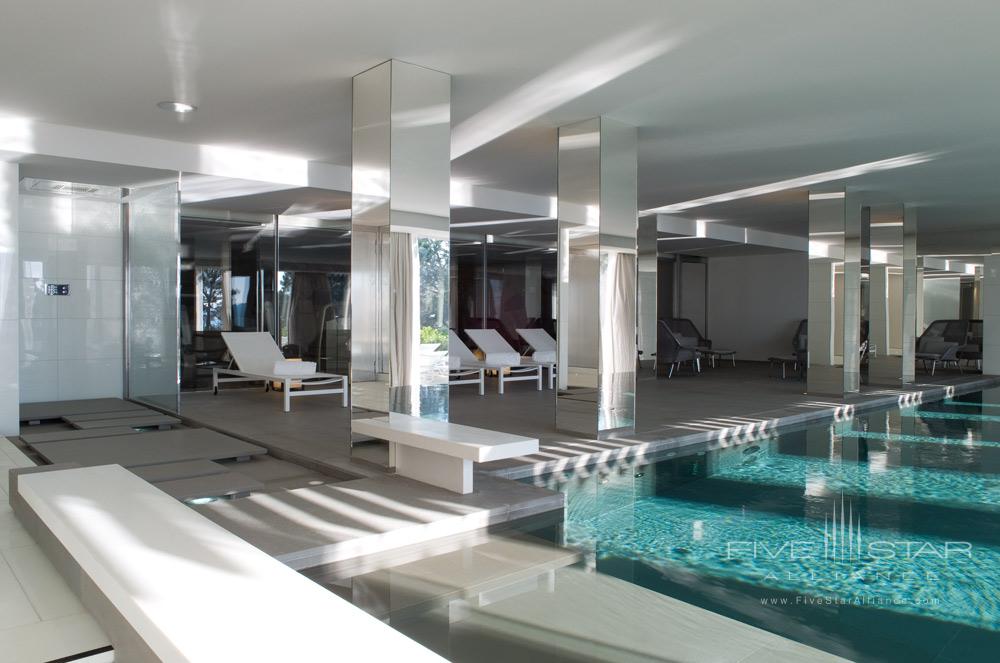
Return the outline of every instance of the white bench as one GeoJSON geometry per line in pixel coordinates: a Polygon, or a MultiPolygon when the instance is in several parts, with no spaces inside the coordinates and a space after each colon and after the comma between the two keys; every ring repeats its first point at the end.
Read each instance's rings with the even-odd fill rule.
{"type": "Polygon", "coordinates": [[[110,465],[18,475],[11,498],[15,511],[109,636],[119,662],[239,661],[243,663],[287,661],[444,661],[440,657],[117,465],[110,465]]]}
{"type": "Polygon", "coordinates": [[[352,432],[389,442],[395,445],[395,466],[397,474],[462,494],[472,493],[472,464],[516,457],[537,453],[539,448],[537,439],[400,414],[393,413],[385,417],[352,420],[352,432]]]}

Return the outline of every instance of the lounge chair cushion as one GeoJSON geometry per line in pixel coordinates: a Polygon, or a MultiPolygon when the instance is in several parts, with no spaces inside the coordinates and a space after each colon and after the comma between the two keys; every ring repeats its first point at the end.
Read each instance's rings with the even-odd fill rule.
{"type": "Polygon", "coordinates": [[[485,352],[485,362],[492,366],[516,366],[520,364],[520,355],[516,352],[485,352]]]}
{"type": "Polygon", "coordinates": [[[316,373],[316,363],[308,361],[279,360],[273,364],[273,375],[301,376],[310,375],[316,373]]]}
{"type": "Polygon", "coordinates": [[[534,361],[541,363],[556,363],[556,351],[552,350],[535,350],[531,356],[534,361]]]}
{"type": "Polygon", "coordinates": [[[678,343],[685,348],[696,348],[698,345],[698,338],[695,337],[677,336],[678,343]]]}

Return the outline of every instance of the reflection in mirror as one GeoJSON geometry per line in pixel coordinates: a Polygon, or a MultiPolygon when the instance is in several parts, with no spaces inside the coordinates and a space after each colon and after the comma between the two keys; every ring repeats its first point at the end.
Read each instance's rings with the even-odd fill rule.
{"type": "MultiPolygon", "coordinates": [[[[290,186],[185,173],[181,181],[180,260],[181,413],[193,423],[210,426],[306,458],[330,460],[350,457],[349,409],[343,406],[343,394],[327,391],[340,385],[311,378],[309,386],[294,380],[289,385],[291,417],[284,414],[283,382],[276,380],[251,379],[220,384],[217,396],[213,392],[213,374],[219,368],[271,374],[278,357],[289,369],[339,376],[347,373],[349,358],[350,253],[349,192],[290,186]],[[228,332],[261,333],[248,355],[245,348],[234,353],[222,335],[228,332]]],[[[221,381],[236,376],[221,374],[221,381]]]]}
{"type": "Polygon", "coordinates": [[[807,392],[819,394],[842,394],[844,390],[843,336],[843,264],[845,248],[845,190],[809,191],[809,229],[808,344],[807,392]]]}
{"type": "MultiPolygon", "coordinates": [[[[556,334],[556,222],[551,219],[530,218],[485,220],[481,211],[457,210],[451,233],[452,260],[451,269],[451,328],[468,353],[478,359],[486,357],[469,332],[477,330],[491,330],[519,357],[518,362],[527,366],[534,360],[555,363],[554,341],[556,334]],[[477,221],[462,221],[471,217],[477,221]]],[[[483,426],[484,416],[495,417],[495,429],[522,434],[551,429],[554,416],[554,391],[550,390],[548,368],[543,368],[544,389],[540,393],[531,379],[507,385],[504,400],[498,399],[499,368],[488,370],[485,397],[480,397],[476,388],[455,385],[451,392],[451,421],[483,426]]],[[[509,368],[505,380],[516,375],[509,368]]]]}
{"type": "Polygon", "coordinates": [[[917,240],[917,211],[912,206],[904,205],[903,214],[902,289],[902,328],[901,345],[902,379],[903,383],[911,383],[915,381],[915,358],[918,316],[920,293],[920,284],[918,280],[917,240]]]}
{"type": "Polygon", "coordinates": [[[868,376],[870,384],[897,386],[903,381],[904,306],[904,244],[903,211],[900,205],[874,210],[871,217],[871,261],[869,285],[869,331],[868,376]]]}
{"type": "Polygon", "coordinates": [[[277,338],[286,356],[293,356],[316,363],[318,371],[339,374],[348,374],[350,357],[349,298],[350,286],[350,222],[343,219],[322,219],[282,215],[278,217],[278,257],[276,278],[278,319],[277,338]]]}
{"type": "Polygon", "coordinates": [[[182,213],[180,224],[180,264],[181,386],[183,390],[208,389],[212,383],[212,367],[226,364],[226,349],[221,336],[221,332],[272,331],[275,307],[274,286],[275,244],[273,215],[261,214],[259,220],[249,216],[242,219],[212,218],[204,211],[189,210],[182,213]]]}

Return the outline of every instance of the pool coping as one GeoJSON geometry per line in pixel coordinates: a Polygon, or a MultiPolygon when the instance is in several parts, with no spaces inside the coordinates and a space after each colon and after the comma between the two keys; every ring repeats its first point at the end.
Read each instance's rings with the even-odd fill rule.
{"type": "Polygon", "coordinates": [[[878,392],[864,394],[864,400],[822,407],[797,404],[788,407],[804,407],[804,411],[787,415],[788,408],[732,417],[751,421],[747,423],[655,439],[642,439],[656,433],[642,433],[631,436],[614,436],[604,440],[580,440],[588,446],[603,445],[609,448],[556,459],[534,461],[524,458],[506,462],[504,467],[489,467],[504,461],[477,466],[478,471],[494,476],[515,480],[544,476],[559,472],[587,471],[596,468],[610,468],[623,463],[645,463],[675,456],[682,451],[709,450],[733,446],[757,440],[786,428],[824,421],[840,421],[852,418],[858,413],[894,406],[901,407],[939,400],[1000,385],[1000,376],[983,376],[979,378],[955,384],[933,384],[918,386],[911,390],[892,389],[880,397],[878,392]]]}

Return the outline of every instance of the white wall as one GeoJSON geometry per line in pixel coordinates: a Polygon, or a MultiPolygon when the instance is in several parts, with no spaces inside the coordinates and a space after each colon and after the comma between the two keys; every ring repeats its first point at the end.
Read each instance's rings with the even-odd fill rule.
{"type": "Polygon", "coordinates": [[[705,263],[681,262],[681,287],[679,307],[679,317],[690,319],[704,335],[708,319],[706,307],[706,267],[705,263]]]}
{"type": "Polygon", "coordinates": [[[20,401],[25,402],[122,396],[123,346],[123,249],[121,205],[113,200],[92,200],[56,194],[39,194],[22,190],[19,199],[20,220],[18,238],[20,258],[20,401]],[[46,284],[67,283],[71,289],[68,296],[46,296],[46,284]]]}
{"type": "Polygon", "coordinates": [[[923,283],[923,323],[921,327],[921,331],[925,330],[927,326],[935,320],[942,319],[958,319],[960,315],[960,297],[961,281],[960,277],[948,278],[929,278],[925,277],[923,283]]]}
{"type": "Polygon", "coordinates": [[[713,342],[713,347],[736,350],[738,359],[765,361],[769,356],[790,354],[792,338],[800,321],[807,317],[808,262],[806,254],[789,252],[763,255],[709,258],[708,336],[713,342]]]}
{"type": "Polygon", "coordinates": [[[18,245],[17,241],[18,223],[18,164],[0,162],[0,435],[17,435],[19,431],[18,394],[19,371],[18,334],[18,245]]]}

